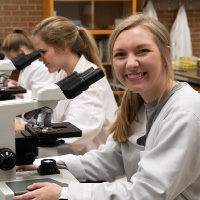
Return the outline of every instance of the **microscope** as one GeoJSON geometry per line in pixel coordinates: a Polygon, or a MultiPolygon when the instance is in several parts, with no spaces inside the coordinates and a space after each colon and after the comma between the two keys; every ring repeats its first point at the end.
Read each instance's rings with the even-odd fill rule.
{"type": "Polygon", "coordinates": [[[11,60],[1,60],[0,63],[0,84],[2,85],[0,88],[0,101],[2,100],[6,100],[15,99],[15,94],[19,94],[26,93],[26,90],[22,87],[18,86],[14,87],[8,87],[8,79],[11,74],[13,70],[18,69],[16,70],[21,70],[28,66],[30,64],[41,56],[38,51],[35,51],[31,53],[26,55],[23,53],[20,54],[16,57],[11,60]]]}
{"type": "MultiPolygon", "coordinates": [[[[65,124],[51,124],[50,120],[50,115],[52,111],[56,106],[59,101],[66,98],[71,99],[82,93],[83,91],[87,90],[89,86],[103,77],[104,75],[103,71],[99,68],[97,69],[91,68],[81,73],[74,72],[59,82],[46,85],[47,84],[42,84],[34,85],[32,89],[32,99],[26,99],[6,100],[0,101],[0,114],[1,112],[0,121],[1,133],[0,150],[0,200],[12,200],[13,196],[27,192],[26,186],[34,182],[53,182],[62,186],[66,186],[66,181],[77,181],[66,169],[64,174],[62,170],[57,170],[55,160],[43,160],[37,171],[33,171],[16,173],[16,165],[25,165],[32,164],[37,154],[37,147],[41,145],[45,146],[52,145],[57,145],[57,138],[72,137],[80,137],[82,133],[78,128],[69,123],[65,124]],[[27,124],[26,129],[19,134],[15,134],[15,127],[14,122],[15,116],[25,112],[24,117],[28,119],[33,117],[36,121],[36,124],[27,124]]],[[[12,61],[3,61],[4,65],[0,63],[0,68],[1,74],[5,74],[9,77],[9,70],[13,71],[12,61]],[[11,66],[8,68],[2,66],[11,66]],[[5,69],[6,73],[2,73],[5,69]]]]}

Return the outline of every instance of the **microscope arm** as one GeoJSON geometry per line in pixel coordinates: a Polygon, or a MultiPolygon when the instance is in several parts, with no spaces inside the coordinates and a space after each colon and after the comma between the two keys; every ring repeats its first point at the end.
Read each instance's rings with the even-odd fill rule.
{"type": "Polygon", "coordinates": [[[5,75],[9,77],[11,75],[12,71],[16,69],[11,60],[1,60],[0,63],[0,76],[5,75]]]}

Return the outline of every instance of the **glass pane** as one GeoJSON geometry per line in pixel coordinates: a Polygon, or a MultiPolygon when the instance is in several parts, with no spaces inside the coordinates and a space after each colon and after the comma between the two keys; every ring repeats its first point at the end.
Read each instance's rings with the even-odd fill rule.
{"type": "Polygon", "coordinates": [[[132,0],[110,1],[101,1],[95,0],[94,3],[94,24],[95,29],[113,29],[115,24],[119,23],[122,18],[128,16],[132,14],[132,0]]]}
{"type": "Polygon", "coordinates": [[[68,18],[74,21],[75,24],[84,26],[91,30],[92,26],[92,15],[91,2],[89,1],[65,1],[67,2],[61,1],[58,1],[54,2],[54,11],[55,15],[59,16],[63,16],[68,18]]]}

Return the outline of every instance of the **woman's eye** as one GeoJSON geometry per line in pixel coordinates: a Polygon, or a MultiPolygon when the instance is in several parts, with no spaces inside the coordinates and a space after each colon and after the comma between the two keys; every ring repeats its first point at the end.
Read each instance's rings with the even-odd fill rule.
{"type": "Polygon", "coordinates": [[[140,54],[150,52],[150,50],[146,49],[142,49],[137,53],[140,54]]]}
{"type": "Polygon", "coordinates": [[[114,57],[117,57],[124,56],[124,53],[116,53],[115,52],[114,57]]]}
{"type": "Polygon", "coordinates": [[[45,55],[46,51],[42,50],[41,49],[40,54],[45,55]]]}

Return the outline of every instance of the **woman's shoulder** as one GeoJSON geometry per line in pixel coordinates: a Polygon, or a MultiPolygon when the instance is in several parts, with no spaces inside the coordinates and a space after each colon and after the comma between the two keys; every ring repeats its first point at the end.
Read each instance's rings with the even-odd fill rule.
{"type": "Polygon", "coordinates": [[[186,82],[186,84],[184,83],[181,88],[174,93],[169,99],[167,102],[164,107],[167,112],[174,112],[176,113],[180,111],[181,112],[187,112],[196,113],[194,114],[200,116],[200,94],[195,90],[188,84],[186,82]]]}
{"type": "Polygon", "coordinates": [[[193,90],[192,86],[187,83],[183,82],[179,84],[181,85],[180,89],[175,92],[175,96],[179,97],[180,98],[189,99],[193,99],[200,100],[200,93],[194,89],[193,90]]]}

